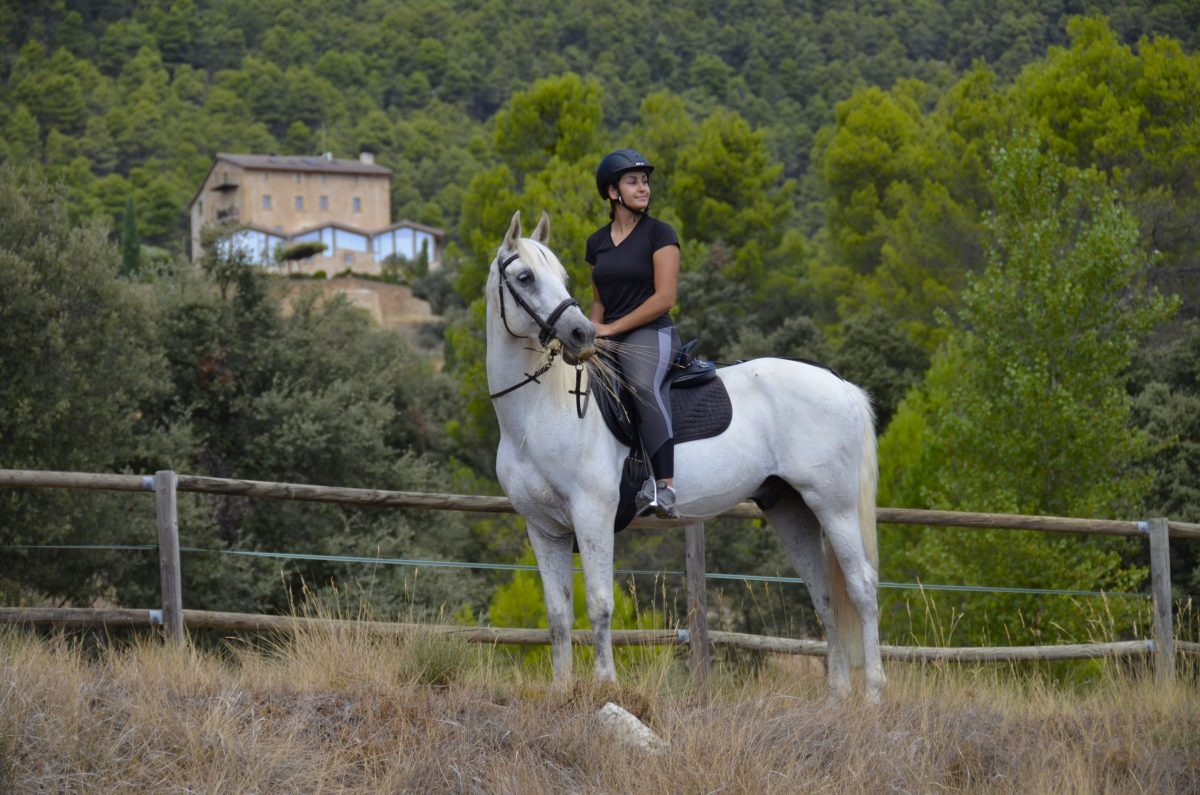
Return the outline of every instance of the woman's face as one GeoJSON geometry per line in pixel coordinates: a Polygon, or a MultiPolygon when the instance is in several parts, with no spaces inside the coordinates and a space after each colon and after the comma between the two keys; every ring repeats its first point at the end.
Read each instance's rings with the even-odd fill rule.
{"type": "Polygon", "coordinates": [[[626,207],[636,212],[644,211],[649,205],[651,193],[649,175],[646,171],[630,171],[622,174],[616,187],[609,187],[610,197],[615,201],[618,197],[616,191],[620,191],[620,197],[626,207]]]}

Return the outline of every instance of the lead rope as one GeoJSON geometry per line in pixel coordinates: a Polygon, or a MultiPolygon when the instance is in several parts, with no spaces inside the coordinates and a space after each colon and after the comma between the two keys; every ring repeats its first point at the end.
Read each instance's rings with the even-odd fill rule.
{"type": "Polygon", "coordinates": [[[533,373],[527,373],[525,380],[498,392],[489,394],[489,398],[493,400],[512,392],[521,387],[531,382],[542,383],[537,379],[545,373],[553,366],[555,357],[559,354],[557,349],[551,349],[549,353],[549,357],[546,363],[539,368],[533,373]]]}

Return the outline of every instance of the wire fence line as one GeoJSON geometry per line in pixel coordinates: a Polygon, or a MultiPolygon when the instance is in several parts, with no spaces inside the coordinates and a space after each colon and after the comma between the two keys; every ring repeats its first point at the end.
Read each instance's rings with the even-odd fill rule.
{"type": "MultiPolygon", "coordinates": [[[[182,475],[166,469],[152,476],[0,470],[0,486],[154,492],[159,538],[158,546],[146,545],[158,551],[163,600],[161,623],[169,640],[179,644],[183,641],[185,612],[182,605],[177,500],[180,491],[264,499],[295,500],[365,506],[435,510],[515,513],[505,498],[468,495],[433,494],[241,480],[182,475]]],[[[1110,644],[1089,644],[1083,653],[1088,656],[1152,654],[1158,676],[1165,680],[1174,677],[1176,649],[1191,652],[1196,644],[1177,644],[1173,635],[1169,546],[1170,538],[1200,539],[1200,524],[1173,522],[1165,518],[1133,521],[877,508],[878,523],[984,528],[1139,537],[1148,539],[1150,549],[1153,640],[1127,642],[1119,652],[1110,644]]],[[[707,673],[711,637],[707,630],[702,518],[687,518],[680,520],[639,519],[634,527],[686,528],[689,643],[696,675],[701,680],[707,673]]],[[[1052,646],[993,649],[941,649],[939,659],[1066,659],[1078,652],[1052,646]]],[[[60,624],[64,619],[46,613],[50,609],[2,608],[0,618],[7,623],[28,623],[31,619],[60,624]]],[[[721,516],[736,518],[760,518],[762,514],[753,504],[743,503],[721,516]]],[[[302,553],[272,553],[237,551],[258,556],[302,557],[302,553]]],[[[765,639],[737,640],[748,648],[764,648],[765,639]]],[[[920,659],[916,649],[896,652],[899,659],[920,659]]],[[[443,563],[461,567],[478,564],[443,563]]]]}
{"type": "MultiPolygon", "coordinates": [[[[298,560],[354,564],[423,568],[538,572],[537,565],[442,560],[438,559],[416,559],[252,550],[200,548],[180,545],[180,553],[205,554],[269,559],[298,560]]],[[[1132,592],[1073,590],[1021,587],[888,582],[881,580],[879,588],[906,590],[981,593],[1001,593],[1048,596],[1149,598],[1149,594],[1132,592]]],[[[100,545],[56,544],[52,545],[6,545],[0,549],[23,550],[69,550],[158,551],[157,544],[116,544],[100,545]]],[[[706,571],[703,576],[709,580],[804,585],[804,580],[799,577],[737,573],[723,573],[706,571]]],[[[617,568],[612,571],[618,575],[684,577],[687,572],[676,570],[627,569],[617,568]]],[[[575,572],[582,573],[584,569],[576,567],[575,572]]]]}

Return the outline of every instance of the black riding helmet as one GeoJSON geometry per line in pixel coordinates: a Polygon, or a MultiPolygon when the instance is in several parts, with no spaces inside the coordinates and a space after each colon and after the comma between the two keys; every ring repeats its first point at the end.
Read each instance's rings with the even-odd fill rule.
{"type": "Polygon", "coordinates": [[[654,166],[650,165],[644,156],[632,149],[618,149],[604,157],[596,171],[596,180],[597,188],[602,198],[608,199],[608,186],[617,182],[623,173],[634,170],[641,170],[650,173],[654,170],[654,166]]]}

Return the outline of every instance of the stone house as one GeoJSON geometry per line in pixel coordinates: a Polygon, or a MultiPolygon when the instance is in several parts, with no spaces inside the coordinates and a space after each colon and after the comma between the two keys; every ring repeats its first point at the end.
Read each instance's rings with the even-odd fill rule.
{"type": "Polygon", "coordinates": [[[330,154],[318,157],[232,154],[219,153],[202,184],[189,205],[191,224],[191,257],[199,255],[201,230],[207,225],[227,220],[236,222],[238,229],[228,241],[253,263],[285,272],[315,273],[322,270],[329,276],[349,270],[359,274],[380,275],[385,258],[394,254],[412,260],[424,252],[432,270],[441,267],[445,230],[408,221],[391,222],[390,181],[392,171],[375,163],[373,154],[364,151],[358,160],[337,160],[330,154]],[[315,240],[327,244],[324,253],[283,265],[278,262],[278,253],[290,245],[315,240]]]}

